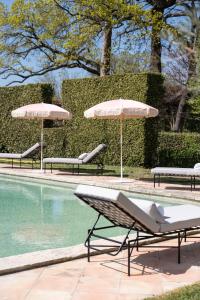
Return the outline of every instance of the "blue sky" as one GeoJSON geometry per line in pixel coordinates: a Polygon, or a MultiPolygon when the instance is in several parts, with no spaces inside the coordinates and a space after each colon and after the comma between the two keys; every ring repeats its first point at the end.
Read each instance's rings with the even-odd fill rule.
{"type": "Polygon", "coordinates": [[[6,4],[9,5],[14,1],[12,0],[2,0],[0,1],[6,4]]]}

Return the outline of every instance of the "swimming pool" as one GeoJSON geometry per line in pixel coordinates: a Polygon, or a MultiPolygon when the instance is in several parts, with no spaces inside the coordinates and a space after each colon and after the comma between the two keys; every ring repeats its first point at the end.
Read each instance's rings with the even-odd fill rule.
{"type": "MultiPolygon", "coordinates": [[[[96,217],[96,212],[76,198],[73,193],[75,189],[76,185],[61,184],[43,180],[27,179],[20,177],[2,175],[0,178],[0,257],[15,255],[30,252],[47,249],[65,247],[83,243],[86,237],[87,231],[93,224],[96,217]]],[[[112,229],[107,235],[114,236],[123,234],[123,229],[112,229]]],[[[150,197],[148,196],[136,194],[136,198],[147,199],[150,197]]],[[[167,203],[173,205],[177,200],[172,200],[167,203]]],[[[108,223],[104,218],[102,225],[108,223]]],[[[160,201],[159,197],[155,197],[155,201],[160,201]]],[[[131,193],[131,198],[135,195],[131,193]]]]}

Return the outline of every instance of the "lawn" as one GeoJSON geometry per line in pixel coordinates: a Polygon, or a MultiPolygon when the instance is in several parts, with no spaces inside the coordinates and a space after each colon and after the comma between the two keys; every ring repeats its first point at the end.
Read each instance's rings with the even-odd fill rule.
{"type": "Polygon", "coordinates": [[[165,294],[161,296],[156,297],[146,298],[146,300],[199,300],[200,298],[200,283],[196,283],[196,284],[189,286],[187,286],[183,288],[177,289],[169,293],[165,294]]]}
{"type": "MultiPolygon", "coordinates": [[[[148,169],[141,167],[124,167],[124,177],[128,177],[137,179],[141,179],[145,178],[148,179],[152,178],[151,174],[150,173],[150,169],[148,169]]],[[[111,176],[120,176],[120,166],[105,166],[104,171],[104,175],[111,176]]],[[[88,165],[90,164],[86,165],[80,166],[80,173],[86,173],[90,175],[96,175],[96,165],[88,165]]],[[[59,169],[65,171],[71,171],[72,173],[72,166],[68,165],[63,165],[59,164],[59,165],[54,164],[52,169],[59,169]]],[[[24,168],[26,167],[31,168],[31,165],[32,161],[27,160],[23,161],[22,159],[22,167],[24,168]]],[[[5,160],[0,160],[0,163],[8,163],[11,167],[11,160],[7,160],[3,159],[5,160]]],[[[40,162],[38,161],[35,163],[34,161],[34,168],[39,168],[40,166],[40,162]]],[[[19,160],[14,160],[14,167],[19,167],[19,160]]],[[[50,165],[47,165],[47,168],[50,168],[50,165]]]]}

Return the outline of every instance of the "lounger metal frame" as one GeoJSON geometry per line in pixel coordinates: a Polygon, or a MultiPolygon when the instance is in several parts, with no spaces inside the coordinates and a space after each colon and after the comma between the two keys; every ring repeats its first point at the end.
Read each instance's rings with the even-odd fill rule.
{"type": "Polygon", "coordinates": [[[85,246],[87,247],[87,253],[88,263],[90,260],[91,252],[89,251],[94,250],[102,253],[102,249],[107,249],[109,255],[114,256],[118,255],[122,251],[126,249],[128,250],[128,261],[127,265],[128,271],[127,270],[128,276],[132,275],[130,274],[131,256],[134,248],[138,251],[139,247],[173,248],[177,248],[177,260],[179,265],[181,262],[181,245],[184,238],[185,243],[187,238],[187,233],[189,232],[191,238],[191,233],[194,231],[200,230],[200,226],[198,226],[171,231],[164,233],[155,233],[150,230],[146,227],[139,221],[115,203],[104,199],[103,200],[93,197],[83,196],[75,193],[76,196],[98,212],[98,216],[92,228],[88,230],[88,235],[85,242],[85,246]],[[124,238],[121,242],[112,238],[109,238],[102,235],[98,234],[99,231],[112,228],[120,227],[128,230],[124,238]],[[177,246],[157,246],[150,244],[152,243],[151,239],[155,239],[156,238],[163,238],[163,240],[168,240],[177,238],[177,246]],[[96,227],[99,221],[101,216],[103,216],[113,224],[109,226],[100,227],[96,227]],[[116,245],[101,244],[97,244],[91,243],[92,237],[114,243],[116,245]],[[127,219],[132,220],[132,224],[128,226],[124,223],[119,221],[118,217],[121,212],[127,219]],[[136,238],[129,240],[129,236],[132,231],[136,231],[136,238]],[[97,202],[101,203],[98,208],[96,204],[97,202]],[[105,214],[103,210],[103,206],[105,206],[105,214]],[[92,203],[96,201],[95,206],[92,203]],[[144,242],[148,241],[148,245],[144,242]],[[110,210],[110,213],[107,212],[110,210]]]}
{"type": "Polygon", "coordinates": [[[190,177],[190,187],[191,191],[196,188],[196,177],[200,177],[198,176],[183,175],[175,174],[167,174],[161,173],[163,174],[156,173],[158,174],[154,174],[154,189],[156,185],[156,179],[159,179],[157,180],[158,186],[160,186],[161,180],[160,181],[162,175],[163,176],[169,176],[167,177],[171,176],[176,177],[176,176],[178,177],[182,176],[180,177],[190,177]]]}
{"type": "MultiPolygon", "coordinates": [[[[90,163],[77,164],[77,168],[75,168],[76,164],[71,164],[72,166],[72,174],[75,174],[75,170],[77,170],[77,173],[79,176],[80,172],[80,168],[81,170],[80,166],[83,165],[87,165],[91,164],[92,165],[96,165],[96,172],[97,176],[99,174],[103,175],[104,170],[104,166],[103,161],[102,162],[90,163]]],[[[47,165],[50,164],[50,169],[52,174],[53,170],[53,163],[44,163],[44,171],[45,173],[47,169],[47,165]]],[[[61,163],[59,164],[63,164],[65,163],[61,163]]],[[[60,163],[55,163],[58,164],[60,163]]],[[[70,164],[65,164],[68,165],[70,164]]]]}
{"type": "MultiPolygon", "coordinates": [[[[29,159],[31,158],[23,158],[15,159],[17,158],[13,159],[12,157],[11,161],[12,159],[12,163],[11,164],[13,169],[14,167],[14,160],[19,160],[20,164],[20,169],[22,166],[22,160],[29,159]]],[[[31,164],[32,170],[35,162],[36,164],[37,158],[33,158],[32,156],[31,160],[32,159],[31,164]]]]}

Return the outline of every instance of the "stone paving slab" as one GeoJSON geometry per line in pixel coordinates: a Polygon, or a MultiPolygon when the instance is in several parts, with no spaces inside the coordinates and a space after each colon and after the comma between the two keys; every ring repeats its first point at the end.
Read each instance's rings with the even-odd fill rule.
{"type": "MultiPolygon", "coordinates": [[[[110,300],[140,300],[150,296],[158,295],[186,285],[192,284],[200,280],[200,243],[196,240],[188,238],[186,243],[183,241],[182,250],[182,260],[181,264],[177,264],[177,250],[164,248],[160,249],[156,248],[140,248],[138,252],[134,251],[131,263],[131,276],[127,277],[127,251],[122,252],[121,254],[114,258],[106,254],[93,256],[90,263],[84,258],[66,262],[55,265],[3,276],[0,277],[0,299],[3,300],[64,300],[98,300],[103,299],[110,300]]],[[[176,246],[178,241],[172,240],[163,242],[159,245],[165,246],[169,245],[176,246]]]]}

